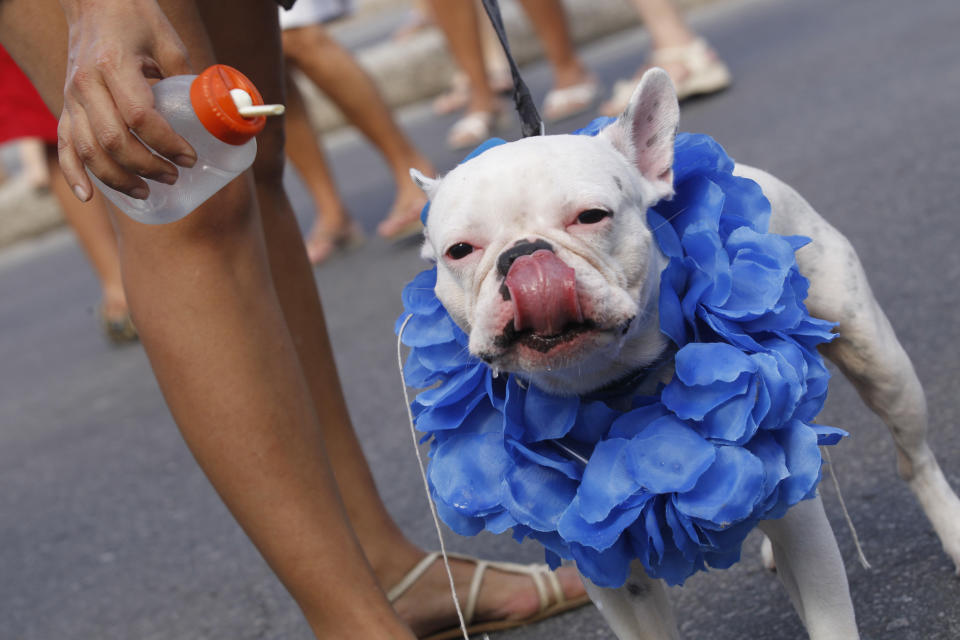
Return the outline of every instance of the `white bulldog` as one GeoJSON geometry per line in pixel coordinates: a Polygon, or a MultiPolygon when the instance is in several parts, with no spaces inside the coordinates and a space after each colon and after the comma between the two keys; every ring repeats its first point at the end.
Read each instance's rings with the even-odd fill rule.
{"type": "MultiPolygon", "coordinates": [[[[411,172],[432,202],[422,254],[437,263],[436,294],[457,324],[469,335],[469,351],[497,370],[519,373],[544,390],[559,394],[581,394],[598,389],[657,360],[669,346],[658,325],[658,282],[666,261],[653,239],[644,214],[651,205],[673,194],[673,152],[680,110],[668,74],[656,68],[646,73],[625,113],[598,136],[540,136],[495,147],[436,180],[411,172]]],[[[814,241],[796,253],[801,272],[811,281],[807,306],[812,315],[839,323],[839,337],[823,348],[890,429],[896,444],[900,473],[917,496],[949,555],[960,568],[960,501],[946,481],[926,441],[927,419],[924,394],[910,361],[873,296],[851,244],[791,188],[760,170],[738,164],[734,173],[758,182],[772,205],[771,232],[807,236],[814,241]]],[[[811,638],[845,640],[859,637],[842,561],[819,498],[798,503],[782,518],[759,525],[770,538],[778,572],[811,638]]],[[[620,590],[600,589],[587,582],[592,598],[621,640],[679,637],[662,584],[648,577],[637,561],[627,582],[620,590]]]]}

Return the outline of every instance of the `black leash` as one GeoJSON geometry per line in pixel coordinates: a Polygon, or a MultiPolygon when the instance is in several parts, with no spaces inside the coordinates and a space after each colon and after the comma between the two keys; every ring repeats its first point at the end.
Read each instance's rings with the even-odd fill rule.
{"type": "Polygon", "coordinates": [[[498,0],[482,0],[482,3],[501,44],[510,67],[513,83],[513,95],[515,106],[521,121],[521,136],[526,137],[544,135],[544,124],[527,86],[520,75],[519,69],[511,53],[500,11],[498,0]]]}

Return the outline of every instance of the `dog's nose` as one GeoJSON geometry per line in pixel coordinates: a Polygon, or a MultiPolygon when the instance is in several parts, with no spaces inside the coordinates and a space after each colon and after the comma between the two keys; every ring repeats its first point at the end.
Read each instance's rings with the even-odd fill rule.
{"type": "Polygon", "coordinates": [[[497,261],[497,270],[501,277],[506,277],[511,267],[516,259],[522,256],[531,254],[541,249],[553,252],[552,246],[546,240],[538,239],[534,241],[521,240],[508,249],[501,253],[497,261]]]}

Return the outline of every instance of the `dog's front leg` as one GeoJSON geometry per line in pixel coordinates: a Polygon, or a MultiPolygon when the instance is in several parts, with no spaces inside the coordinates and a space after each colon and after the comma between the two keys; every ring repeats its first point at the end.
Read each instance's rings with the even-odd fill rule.
{"type": "Polygon", "coordinates": [[[805,625],[811,640],[855,640],[859,638],[845,570],[835,538],[826,517],[820,496],[796,504],[780,519],[761,522],[759,526],[771,541],[778,572],[802,621],[805,625]]]}
{"type": "Polygon", "coordinates": [[[640,562],[635,560],[631,565],[631,573],[623,586],[617,589],[596,587],[586,576],[583,581],[591,598],[619,640],[679,640],[679,635],[672,609],[663,582],[648,576],[640,562]]]}

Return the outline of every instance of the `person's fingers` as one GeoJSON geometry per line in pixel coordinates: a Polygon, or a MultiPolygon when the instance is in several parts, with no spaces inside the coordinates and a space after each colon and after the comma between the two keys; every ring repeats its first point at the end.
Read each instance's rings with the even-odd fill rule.
{"type": "Polygon", "coordinates": [[[84,203],[92,197],[92,184],[85,171],[83,165],[72,143],[70,118],[69,113],[65,109],[59,121],[58,128],[58,161],[64,178],[77,198],[84,203]]]}
{"type": "Polygon", "coordinates": [[[61,116],[61,130],[66,117],[69,131],[63,130],[60,156],[67,159],[68,163],[64,171],[76,193],[76,186],[86,187],[91,183],[87,180],[80,181],[81,176],[86,179],[84,167],[109,187],[138,199],[145,199],[149,194],[149,188],[144,180],[120,165],[102,148],[84,109],[76,105],[68,108],[61,116]],[[72,156],[75,156],[79,164],[73,163],[72,156]]]}
{"type": "MultiPolygon", "coordinates": [[[[78,126],[83,126],[76,114],[81,108],[101,151],[106,152],[115,163],[132,173],[169,184],[176,181],[177,171],[171,163],[154,154],[135,137],[120,113],[108,88],[96,74],[84,74],[78,71],[71,80],[66,105],[78,126]]],[[[152,94],[145,79],[139,74],[132,78],[133,82],[144,86],[149,96],[148,102],[139,104],[136,109],[143,114],[151,114],[157,119],[163,119],[152,107],[152,94]]],[[[99,178],[104,179],[95,169],[96,160],[90,167],[99,178]]],[[[79,145],[79,141],[75,139],[75,144],[79,145]]]]}
{"type": "MultiPolygon", "coordinates": [[[[168,77],[176,75],[192,75],[198,72],[193,67],[186,47],[178,36],[161,38],[156,44],[154,55],[160,77],[168,77]]],[[[171,25],[170,31],[176,35],[171,25]]]]}
{"type": "MultiPolygon", "coordinates": [[[[192,167],[196,161],[196,153],[188,142],[178,134],[155,108],[154,94],[144,77],[155,73],[152,60],[141,67],[130,65],[105,65],[100,69],[108,92],[116,107],[125,131],[132,130],[143,144],[131,136],[117,140],[117,151],[104,143],[103,134],[99,134],[102,144],[115,160],[124,166],[159,168],[158,164],[143,156],[140,152],[145,144],[158,154],[181,166],[192,167]],[[128,146],[130,138],[134,140],[136,146],[128,146]]],[[[181,69],[189,65],[168,60],[162,67],[170,66],[181,69]]],[[[138,171],[142,176],[155,179],[155,175],[138,171]]],[[[99,124],[90,120],[96,131],[99,124]]],[[[172,173],[175,179],[176,173],[175,169],[172,173]]],[[[163,68],[160,73],[168,72],[163,68]]],[[[118,133],[111,130],[111,135],[118,133]]]]}

